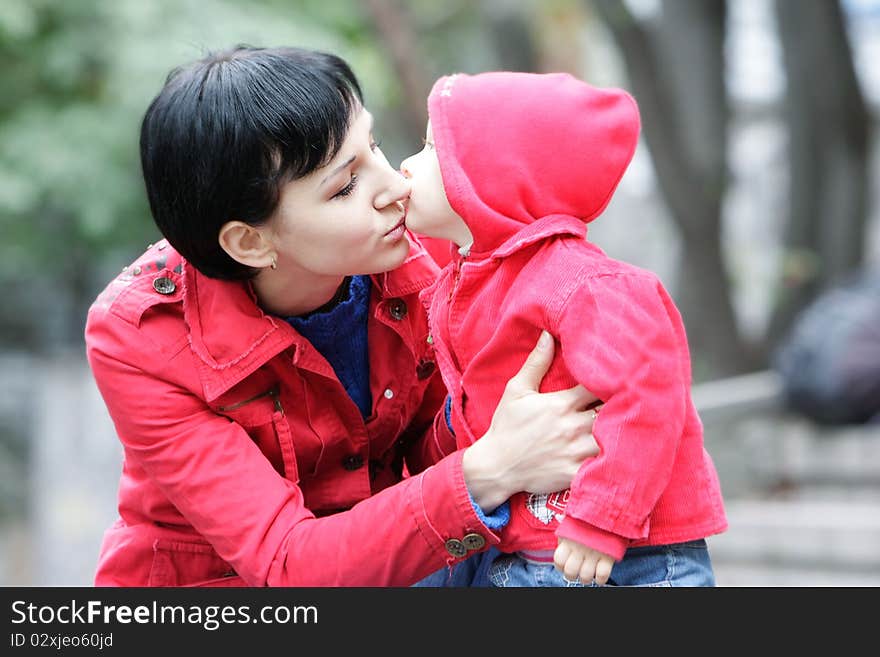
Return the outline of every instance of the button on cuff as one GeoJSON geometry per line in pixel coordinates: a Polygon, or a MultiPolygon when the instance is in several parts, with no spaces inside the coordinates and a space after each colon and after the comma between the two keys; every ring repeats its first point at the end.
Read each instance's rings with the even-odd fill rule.
{"type": "Polygon", "coordinates": [[[469,533],[462,538],[462,543],[467,550],[472,551],[480,550],[486,546],[486,540],[482,535],[475,533],[469,533]]]}
{"type": "Polygon", "coordinates": [[[450,555],[456,558],[460,558],[466,555],[468,551],[463,542],[454,538],[450,538],[445,543],[445,548],[450,555]]]}

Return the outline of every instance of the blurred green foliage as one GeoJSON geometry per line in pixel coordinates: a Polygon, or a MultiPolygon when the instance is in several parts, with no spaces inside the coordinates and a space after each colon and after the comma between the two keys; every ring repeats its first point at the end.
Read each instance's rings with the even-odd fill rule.
{"type": "Polygon", "coordinates": [[[241,43],[266,46],[295,45],[332,50],[349,59],[370,91],[389,86],[381,55],[364,33],[364,22],[355,2],[190,0],[3,0],[0,4],[0,61],[2,65],[0,114],[0,282],[8,292],[0,316],[4,348],[23,347],[42,351],[57,344],[77,344],[88,304],[108,278],[159,236],[150,218],[140,175],[137,134],[142,114],[172,68],[195,59],[210,50],[241,43]],[[36,318],[53,315],[47,323],[36,318]]]}
{"type": "MultiPolygon", "coordinates": [[[[406,113],[400,81],[367,2],[308,0],[5,0],[0,3],[0,174],[0,284],[7,291],[0,312],[0,339],[4,349],[43,352],[82,346],[81,334],[88,305],[107,280],[160,236],[150,218],[140,173],[137,132],[144,111],[172,68],[196,59],[209,51],[243,43],[260,46],[294,45],[332,51],[347,59],[359,77],[389,160],[396,162],[416,145],[419,135],[402,118],[406,113]]],[[[485,69],[497,64],[498,41],[487,27],[498,17],[493,3],[414,1],[397,7],[418,37],[411,53],[426,83],[447,72],[485,69]]],[[[519,12],[533,11],[537,4],[531,0],[516,7],[519,12]]]]}

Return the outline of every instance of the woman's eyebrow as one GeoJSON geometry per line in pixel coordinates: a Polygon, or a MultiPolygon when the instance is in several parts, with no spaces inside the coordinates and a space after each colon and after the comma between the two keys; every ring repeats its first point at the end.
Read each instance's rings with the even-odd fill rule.
{"type": "Polygon", "coordinates": [[[319,187],[323,185],[328,179],[332,177],[337,173],[346,168],[356,159],[356,155],[353,155],[346,161],[335,168],[328,174],[324,177],[319,185],[319,187]]]}
{"type": "MultiPolygon", "coordinates": [[[[319,188],[330,178],[342,170],[346,168],[356,159],[357,155],[353,155],[346,161],[336,167],[322,179],[318,186],[319,188]]],[[[361,110],[369,116],[369,134],[372,134],[374,126],[375,120],[372,114],[371,114],[365,110],[361,110]]]]}

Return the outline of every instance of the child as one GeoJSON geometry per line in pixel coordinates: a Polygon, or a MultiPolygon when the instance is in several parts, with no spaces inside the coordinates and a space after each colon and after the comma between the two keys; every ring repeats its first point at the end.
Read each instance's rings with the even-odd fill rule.
{"type": "Polygon", "coordinates": [[[703,443],[701,424],[690,396],[690,362],[683,323],[670,297],[655,274],[612,259],[586,240],[586,225],[602,212],[635,152],[640,124],[635,100],[620,90],[594,88],[566,74],[492,73],[446,76],[436,82],[428,99],[429,119],[424,149],[403,162],[401,169],[413,185],[405,223],[415,233],[449,240],[459,247],[431,290],[424,294],[437,361],[450,394],[447,416],[460,447],[486,432],[494,406],[512,374],[543,328],[553,334],[562,347],[541,389],[558,389],[580,383],[605,402],[593,428],[601,455],[584,463],[568,490],[550,495],[521,493],[514,496],[500,548],[510,554],[495,561],[489,575],[494,585],[546,586],[584,584],[711,586],[715,583],[705,537],[726,530],[727,524],[717,473],[703,443]]]}

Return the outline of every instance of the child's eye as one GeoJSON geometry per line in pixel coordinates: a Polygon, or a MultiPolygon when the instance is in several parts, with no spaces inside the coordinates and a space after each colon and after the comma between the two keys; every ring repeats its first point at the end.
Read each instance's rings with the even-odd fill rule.
{"type": "Polygon", "coordinates": [[[427,141],[427,139],[423,137],[422,140],[424,146],[430,149],[434,149],[434,144],[431,142],[427,141]]]}
{"type": "Polygon", "coordinates": [[[354,175],[346,186],[336,193],[332,198],[339,198],[349,196],[354,190],[357,184],[357,175],[354,175]]]}

